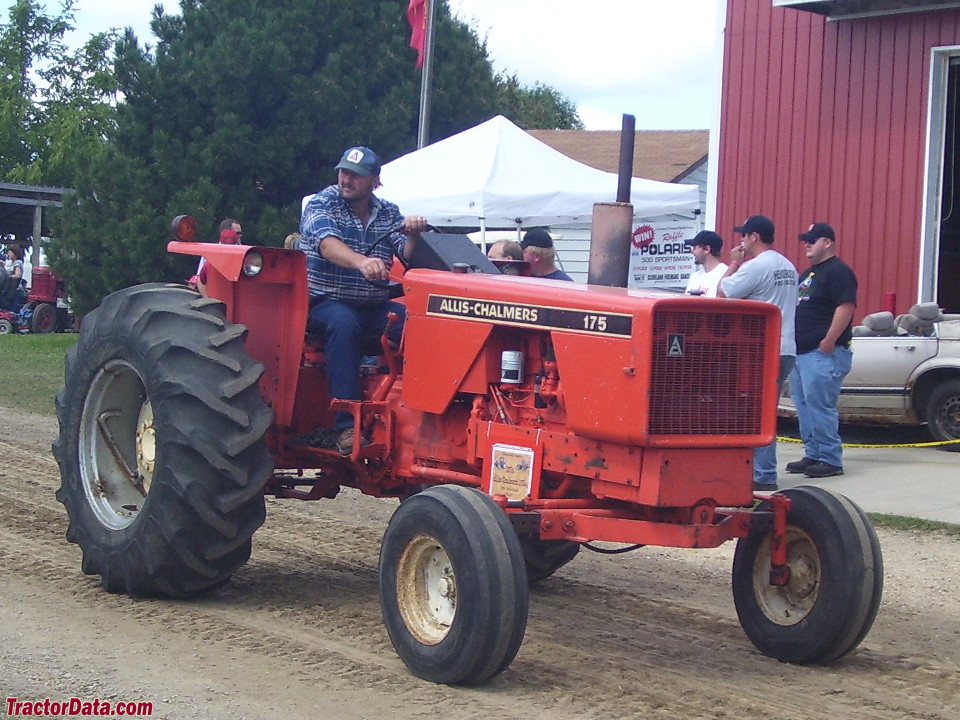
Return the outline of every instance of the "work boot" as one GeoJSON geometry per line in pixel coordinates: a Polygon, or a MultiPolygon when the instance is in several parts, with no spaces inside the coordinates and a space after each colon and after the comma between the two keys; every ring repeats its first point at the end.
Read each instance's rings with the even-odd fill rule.
{"type": "Polygon", "coordinates": [[[804,459],[787,463],[785,467],[786,471],[790,473],[802,473],[809,467],[816,464],[819,461],[806,457],[802,458],[804,459]]]}
{"type": "Polygon", "coordinates": [[[778,485],[776,482],[770,483],[763,483],[754,481],[751,489],[755,492],[778,492],[778,485]]]}
{"type": "Polygon", "coordinates": [[[823,462],[817,462],[805,469],[804,473],[807,477],[816,478],[822,478],[843,475],[844,471],[842,466],[837,466],[823,462]]]}
{"type": "MultiPolygon", "coordinates": [[[[347,456],[351,454],[353,450],[355,442],[355,435],[352,427],[343,430],[340,434],[337,441],[337,448],[341,455],[347,456]]],[[[366,446],[369,444],[362,436],[360,440],[361,448],[366,446]]]]}

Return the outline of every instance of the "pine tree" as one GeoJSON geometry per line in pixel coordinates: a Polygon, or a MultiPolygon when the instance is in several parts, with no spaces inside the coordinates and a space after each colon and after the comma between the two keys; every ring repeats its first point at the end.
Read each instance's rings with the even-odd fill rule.
{"type": "MultiPolygon", "coordinates": [[[[181,0],[181,14],[168,16],[158,5],[150,26],[158,41],[152,50],[128,30],[116,44],[115,76],[121,99],[108,153],[92,160],[86,172],[75,180],[76,195],[66,204],[51,253],[54,268],[67,275],[78,315],[90,310],[108,292],[146,280],[182,281],[191,274],[196,259],[167,256],[165,248],[170,219],[186,212],[197,218],[202,237],[213,239],[216,225],[228,215],[243,222],[246,242],[277,246],[298,224],[301,198],[335,181],[333,167],[346,147],[360,144],[372,147],[387,161],[415,149],[420,95],[420,73],[414,69],[415,52],[408,47],[407,0],[181,0]]],[[[451,17],[445,2],[438,4],[435,52],[431,138],[440,139],[484,121],[497,112],[497,82],[485,47],[473,29],[451,17]]]]}

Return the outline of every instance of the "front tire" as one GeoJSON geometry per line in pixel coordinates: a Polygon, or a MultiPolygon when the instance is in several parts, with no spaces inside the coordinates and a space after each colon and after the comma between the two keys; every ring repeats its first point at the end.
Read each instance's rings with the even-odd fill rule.
{"type": "MultiPolygon", "coordinates": [[[[852,651],[866,635],[873,623],[882,595],[883,576],[882,555],[875,532],[863,512],[849,499],[820,488],[803,486],[782,491],[793,502],[787,518],[787,561],[790,568],[790,579],[784,587],[769,584],[771,534],[755,534],[737,541],[732,576],[734,601],[742,627],[752,642],[761,652],[780,661],[798,663],[829,663],[852,651]]],[[[759,509],[769,509],[769,502],[764,500],[759,509]]]]}
{"type": "Polygon", "coordinates": [[[60,434],[53,447],[63,481],[57,493],[69,516],[67,539],[81,546],[83,572],[100,575],[105,590],[138,596],[157,595],[188,597],[220,585],[249,558],[253,533],[265,519],[262,489],[273,469],[264,438],[273,416],[259,393],[258,379],[264,368],[249,357],[244,346],[246,328],[225,321],[223,304],[177,286],[148,283],[111,294],[84,321],[79,341],[66,355],[65,385],[56,398],[60,434]]]}
{"type": "Polygon", "coordinates": [[[522,548],[505,512],[488,496],[476,490],[448,484],[429,488],[403,501],[394,513],[384,535],[380,557],[380,591],[382,615],[395,650],[414,675],[436,683],[470,685],[484,682],[506,669],[520,648],[526,626],[529,596],[522,548]]]}
{"type": "Polygon", "coordinates": [[[960,380],[950,380],[937,387],[931,395],[927,405],[927,419],[929,430],[934,439],[938,441],[947,441],[960,440],[960,380]]]}
{"type": "Polygon", "coordinates": [[[531,583],[544,579],[552,575],[559,569],[571,561],[579,554],[581,547],[580,543],[564,540],[543,540],[538,537],[523,535],[520,539],[526,565],[528,577],[531,583]]]}

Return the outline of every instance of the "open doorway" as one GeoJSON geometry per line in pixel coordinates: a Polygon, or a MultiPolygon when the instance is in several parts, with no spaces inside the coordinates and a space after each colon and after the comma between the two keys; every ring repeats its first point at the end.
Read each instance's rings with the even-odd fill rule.
{"type": "Polygon", "coordinates": [[[948,61],[945,94],[945,114],[940,192],[940,220],[936,240],[937,247],[936,288],[936,302],[945,312],[960,313],[960,56],[952,56],[948,61]]]}

